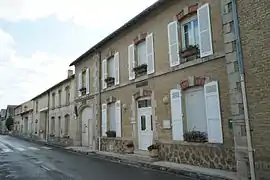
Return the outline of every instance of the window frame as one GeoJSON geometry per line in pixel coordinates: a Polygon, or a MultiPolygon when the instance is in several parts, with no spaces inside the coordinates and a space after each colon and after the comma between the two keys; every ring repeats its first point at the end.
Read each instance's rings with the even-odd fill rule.
{"type": "Polygon", "coordinates": [[[147,61],[147,48],[146,44],[147,46],[146,41],[146,39],[144,39],[139,42],[140,43],[135,44],[135,58],[136,66],[139,66],[145,64],[147,65],[148,64],[147,61]],[[140,58],[139,54],[139,50],[138,50],[139,48],[137,47],[141,45],[144,44],[145,50],[145,58],[144,63],[139,63],[139,56],[140,58]]]}
{"type": "Polygon", "coordinates": [[[112,131],[116,131],[117,127],[116,126],[116,121],[115,117],[116,109],[115,103],[111,103],[107,105],[107,109],[109,124],[109,129],[112,131]],[[114,111],[113,115],[115,116],[113,117],[111,117],[111,111],[114,111]],[[112,127],[112,122],[114,125],[114,129],[110,128],[112,127]],[[113,106],[113,110],[112,108],[113,106]]]}
{"type": "Polygon", "coordinates": [[[62,89],[58,90],[58,102],[59,108],[62,104],[62,90],[60,90],[62,89]]]}
{"type": "Polygon", "coordinates": [[[107,77],[111,77],[115,78],[116,74],[115,73],[115,66],[114,68],[115,63],[115,59],[114,55],[108,58],[107,59],[107,77]],[[111,71],[110,66],[111,62],[113,66],[113,75],[111,75],[111,71]]]}
{"type": "MultiPolygon", "coordinates": [[[[195,41],[196,41],[194,26],[194,22],[196,19],[198,24],[198,17],[196,12],[195,14],[189,17],[184,20],[180,21],[178,21],[178,25],[180,25],[180,29],[181,41],[180,39],[181,43],[181,50],[185,50],[187,48],[186,46],[185,37],[185,33],[184,28],[186,24],[193,22],[191,26],[192,30],[191,30],[193,33],[193,37],[192,37],[194,41],[194,42],[195,42],[196,43],[191,45],[195,45],[199,47],[199,36],[198,38],[198,42],[196,42],[195,41]]],[[[199,33],[198,31],[197,34],[199,33]]]]}

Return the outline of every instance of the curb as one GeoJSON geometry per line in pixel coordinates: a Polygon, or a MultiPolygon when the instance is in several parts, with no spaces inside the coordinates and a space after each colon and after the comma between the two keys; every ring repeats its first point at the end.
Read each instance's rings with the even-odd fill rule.
{"type": "Polygon", "coordinates": [[[220,176],[211,175],[198,172],[181,169],[176,169],[168,167],[161,166],[145,162],[141,162],[132,160],[124,159],[120,157],[111,156],[97,153],[98,152],[84,152],[77,150],[69,149],[65,149],[65,147],[49,143],[31,139],[27,138],[14,136],[15,137],[26,141],[35,143],[49,146],[64,150],[68,152],[81,154],[84,155],[95,158],[113,162],[121,164],[126,165],[144,168],[160,171],[174,174],[192,178],[200,180],[233,180],[220,176]]]}

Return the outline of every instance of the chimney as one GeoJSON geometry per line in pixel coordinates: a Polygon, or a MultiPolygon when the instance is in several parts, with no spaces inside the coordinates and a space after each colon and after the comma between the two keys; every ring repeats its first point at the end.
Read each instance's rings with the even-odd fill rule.
{"type": "Polygon", "coordinates": [[[73,74],[73,70],[68,70],[68,78],[72,76],[73,74]]]}

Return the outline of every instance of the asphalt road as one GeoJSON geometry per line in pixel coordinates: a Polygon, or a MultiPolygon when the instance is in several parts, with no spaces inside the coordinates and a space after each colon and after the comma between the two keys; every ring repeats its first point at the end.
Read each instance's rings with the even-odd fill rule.
{"type": "Polygon", "coordinates": [[[8,136],[0,135],[0,180],[162,180],[166,179],[171,180],[192,180],[188,178],[162,172],[146,169],[124,165],[103,160],[92,157],[72,153],[56,148],[48,147],[24,141],[8,136]]]}

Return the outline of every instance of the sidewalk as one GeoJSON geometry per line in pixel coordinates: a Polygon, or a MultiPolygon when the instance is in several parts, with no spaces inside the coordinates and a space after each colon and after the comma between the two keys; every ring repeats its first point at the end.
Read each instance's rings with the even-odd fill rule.
{"type": "Polygon", "coordinates": [[[131,154],[121,154],[108,152],[96,151],[92,151],[87,148],[79,147],[66,147],[67,150],[87,155],[97,158],[111,161],[128,165],[140,167],[148,168],[161,171],[164,171],[181,175],[197,179],[208,180],[237,180],[236,173],[232,172],[214,169],[205,168],[194,166],[174,163],[162,161],[154,161],[150,157],[146,157],[141,155],[131,154]]]}

